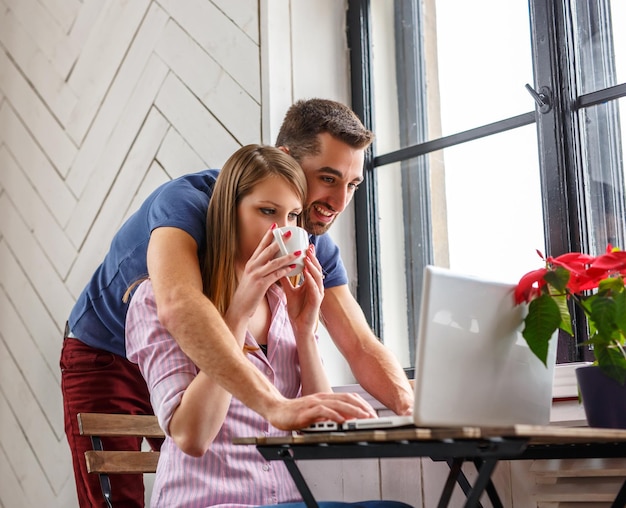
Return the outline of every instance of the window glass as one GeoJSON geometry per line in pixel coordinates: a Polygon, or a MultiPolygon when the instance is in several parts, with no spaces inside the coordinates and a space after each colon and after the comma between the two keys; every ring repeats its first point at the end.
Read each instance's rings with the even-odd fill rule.
{"type": "MultiPolygon", "coordinates": [[[[417,142],[435,139],[534,110],[534,102],[524,87],[526,83],[533,83],[528,0],[478,0],[470,2],[452,2],[444,0],[424,0],[421,4],[423,15],[412,19],[404,19],[398,24],[407,26],[411,23],[420,23],[421,40],[406,45],[420,47],[422,51],[417,56],[402,48],[402,42],[393,24],[399,14],[393,11],[401,3],[385,0],[372,0],[372,44],[377,116],[377,139],[385,147],[381,152],[399,149],[412,143],[397,136],[397,131],[385,122],[380,128],[378,115],[383,107],[390,112],[398,109],[397,98],[403,91],[396,86],[408,79],[403,73],[412,71],[411,58],[424,59],[418,64],[423,74],[423,86],[427,99],[418,114],[427,116],[427,130],[417,142]],[[395,39],[388,36],[395,32],[395,39]]],[[[402,13],[409,18],[410,14],[402,13]]]]}
{"type": "Polygon", "coordinates": [[[626,134],[622,126],[623,110],[626,106],[626,99],[621,99],[587,108],[580,113],[583,130],[583,139],[586,145],[585,156],[583,163],[585,175],[584,193],[589,234],[590,252],[597,254],[604,252],[608,243],[626,250],[625,237],[626,204],[625,200],[626,190],[625,186],[623,149],[626,139],[626,134]]]}
{"type": "Polygon", "coordinates": [[[527,0],[478,0],[470,2],[453,2],[442,0],[436,2],[436,61],[427,67],[429,73],[437,72],[437,77],[432,79],[438,83],[440,100],[442,132],[444,136],[520,114],[534,109],[534,103],[523,86],[533,81],[528,5],[527,0]]]}
{"type": "Polygon", "coordinates": [[[537,154],[536,127],[532,125],[449,148],[445,152],[445,187],[450,267],[457,271],[515,283],[522,274],[533,268],[541,265],[536,250],[544,251],[544,238],[540,181],[537,154]]]}
{"type": "MultiPolygon", "coordinates": [[[[429,155],[427,163],[431,176],[430,212],[436,264],[469,274],[515,283],[521,275],[532,269],[542,267],[542,262],[536,251],[545,252],[541,195],[535,126],[531,125],[459,145],[429,155]]],[[[409,251],[407,245],[410,240],[412,216],[405,214],[403,199],[418,199],[404,194],[401,164],[379,167],[376,172],[378,185],[382,299],[384,340],[397,356],[409,363],[408,304],[407,270],[413,269],[405,257],[409,251]]]]}
{"type": "Polygon", "coordinates": [[[622,0],[577,0],[572,2],[572,6],[575,26],[575,46],[579,65],[576,72],[580,93],[585,94],[618,84],[626,82],[626,30],[618,27],[626,27],[626,2],[622,0]]]}

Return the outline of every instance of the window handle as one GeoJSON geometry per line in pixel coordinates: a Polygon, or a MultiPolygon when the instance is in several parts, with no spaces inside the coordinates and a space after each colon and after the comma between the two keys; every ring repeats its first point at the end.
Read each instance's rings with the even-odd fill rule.
{"type": "Polygon", "coordinates": [[[551,105],[550,89],[547,87],[541,87],[538,93],[529,83],[524,86],[536,102],[540,112],[544,114],[550,111],[552,106],[551,105]]]}

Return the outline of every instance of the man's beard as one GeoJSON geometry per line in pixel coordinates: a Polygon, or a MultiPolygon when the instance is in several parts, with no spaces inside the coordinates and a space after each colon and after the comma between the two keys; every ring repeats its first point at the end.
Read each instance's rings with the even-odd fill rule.
{"type": "Polygon", "coordinates": [[[318,236],[326,233],[331,226],[334,222],[336,215],[330,223],[313,222],[311,218],[311,214],[308,212],[312,209],[312,205],[302,211],[302,226],[305,230],[311,234],[318,236]]]}

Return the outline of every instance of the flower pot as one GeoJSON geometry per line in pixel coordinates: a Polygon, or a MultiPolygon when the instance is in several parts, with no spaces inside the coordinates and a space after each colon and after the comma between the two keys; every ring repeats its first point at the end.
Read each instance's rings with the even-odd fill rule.
{"type": "Polygon", "coordinates": [[[591,427],[614,428],[626,429],[626,385],[622,385],[602,372],[600,367],[590,365],[577,368],[575,372],[588,424],[591,427]]]}

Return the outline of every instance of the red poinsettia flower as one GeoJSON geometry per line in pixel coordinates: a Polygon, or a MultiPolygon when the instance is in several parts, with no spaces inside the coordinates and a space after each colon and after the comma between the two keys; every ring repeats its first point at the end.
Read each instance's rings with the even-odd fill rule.
{"type": "Polygon", "coordinates": [[[573,252],[575,253],[567,253],[555,258],[551,257],[548,257],[547,261],[550,266],[560,266],[571,272],[571,274],[576,274],[581,275],[585,273],[589,265],[595,258],[595,257],[585,254],[573,252]]]}
{"type": "Polygon", "coordinates": [[[626,253],[609,245],[605,253],[596,257],[574,252],[555,257],[541,257],[545,262],[545,268],[529,272],[521,278],[514,292],[515,304],[529,303],[522,334],[529,347],[545,365],[547,358],[548,344],[558,329],[573,336],[574,330],[569,308],[574,304],[585,316],[589,325],[585,344],[592,344],[595,362],[605,374],[622,384],[626,385],[626,318],[623,310],[626,306],[626,253]],[[565,298],[571,299],[570,305],[565,305],[565,298]]]}
{"type": "Polygon", "coordinates": [[[613,273],[618,273],[626,270],[626,251],[612,251],[599,256],[591,263],[589,270],[592,271],[603,271],[613,273]]]}
{"type": "Polygon", "coordinates": [[[530,272],[524,275],[520,280],[515,289],[514,294],[515,303],[519,304],[523,302],[529,302],[534,298],[540,294],[542,288],[546,283],[543,276],[548,272],[548,268],[542,268],[530,272]]]}

